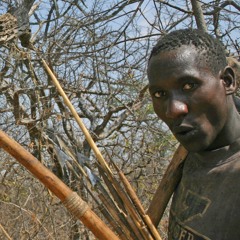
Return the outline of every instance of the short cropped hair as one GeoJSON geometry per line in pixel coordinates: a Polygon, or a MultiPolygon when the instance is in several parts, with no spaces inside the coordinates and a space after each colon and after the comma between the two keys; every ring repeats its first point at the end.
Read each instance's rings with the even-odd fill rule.
{"type": "Polygon", "coordinates": [[[178,30],[168,33],[170,34],[165,35],[158,40],[157,44],[153,48],[149,59],[150,61],[151,57],[157,55],[162,52],[173,50],[179,48],[184,45],[192,45],[196,47],[196,49],[206,62],[210,67],[214,73],[218,73],[221,70],[227,66],[225,50],[222,43],[217,39],[205,32],[197,29],[182,29],[178,30]]]}

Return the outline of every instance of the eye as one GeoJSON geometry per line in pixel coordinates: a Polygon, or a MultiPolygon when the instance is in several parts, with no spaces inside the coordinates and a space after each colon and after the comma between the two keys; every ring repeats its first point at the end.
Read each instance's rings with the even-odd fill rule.
{"type": "Polygon", "coordinates": [[[195,83],[187,83],[183,86],[183,90],[188,91],[193,89],[197,86],[196,85],[195,83]]]}
{"type": "Polygon", "coordinates": [[[153,92],[155,93],[153,94],[155,98],[161,98],[165,96],[166,96],[166,92],[164,91],[155,91],[157,92],[153,92]]]}

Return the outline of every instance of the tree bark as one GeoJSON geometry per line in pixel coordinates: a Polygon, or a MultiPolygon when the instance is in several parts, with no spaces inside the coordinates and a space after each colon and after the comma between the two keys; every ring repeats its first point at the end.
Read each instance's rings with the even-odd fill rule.
{"type": "Polygon", "coordinates": [[[192,6],[193,11],[197,26],[197,28],[203,31],[207,32],[207,28],[206,24],[202,10],[200,2],[196,0],[191,0],[192,6]]]}

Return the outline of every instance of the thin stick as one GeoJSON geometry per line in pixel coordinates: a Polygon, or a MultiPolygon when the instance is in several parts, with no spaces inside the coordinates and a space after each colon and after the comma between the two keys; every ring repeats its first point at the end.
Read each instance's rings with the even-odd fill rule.
{"type": "Polygon", "coordinates": [[[186,149],[184,147],[180,145],[177,150],[176,150],[172,159],[165,173],[155,194],[153,198],[147,213],[151,219],[153,224],[157,227],[160,221],[168,203],[181,178],[182,177],[182,173],[183,163],[188,153],[186,149]]]}
{"type": "MultiPolygon", "coordinates": [[[[99,193],[98,196],[101,201],[103,205],[111,215],[114,219],[115,223],[119,224],[119,225],[121,229],[123,233],[124,231],[124,237],[123,239],[132,239],[131,236],[132,233],[131,232],[129,228],[125,226],[126,225],[122,222],[125,222],[125,218],[122,217],[121,213],[119,213],[116,209],[116,208],[112,202],[108,199],[101,193],[99,193]]],[[[121,238],[122,240],[121,236],[119,236],[121,238]]]]}
{"type": "Polygon", "coordinates": [[[0,223],[0,228],[4,234],[7,238],[8,240],[12,240],[12,239],[9,235],[1,224],[0,223]]]}
{"type": "MultiPolygon", "coordinates": [[[[121,197],[121,196],[115,188],[111,181],[110,181],[106,175],[103,171],[101,167],[101,166],[98,167],[99,171],[99,172],[108,188],[113,198],[117,205],[116,208],[118,209],[119,213],[119,217],[123,226],[126,226],[130,232],[133,239],[137,239],[142,238],[138,228],[137,227],[135,223],[127,213],[125,206],[125,203],[121,197]]],[[[118,219],[118,216],[116,216],[116,219],[118,219]]]]}
{"type": "Polygon", "coordinates": [[[64,101],[68,107],[71,112],[73,116],[76,120],[79,126],[83,132],[90,146],[94,152],[98,160],[102,167],[110,173],[112,174],[112,172],[108,165],[107,164],[98,148],[92,138],[89,132],[82,121],[82,120],[79,116],[74,107],[65,93],[54,74],[47,64],[45,60],[43,59],[41,59],[42,62],[45,69],[51,78],[60,95],[61,95],[64,101]]]}
{"type": "MultiPolygon", "coordinates": [[[[110,205],[109,207],[109,204],[103,201],[100,203],[89,188],[86,185],[85,187],[86,189],[93,199],[97,204],[98,208],[107,220],[112,227],[116,232],[121,240],[134,240],[131,238],[129,238],[130,234],[128,229],[123,225],[125,228],[125,229],[122,227],[120,222],[118,221],[116,221],[116,219],[112,213],[112,211],[114,211],[110,205]],[[127,232],[124,231],[126,228],[127,232]]],[[[102,195],[101,193],[98,195],[102,195]]],[[[100,196],[99,199],[101,199],[100,196]]]]}
{"type": "Polygon", "coordinates": [[[37,178],[51,191],[62,201],[70,212],[81,221],[86,227],[90,229],[97,238],[103,240],[120,240],[93,211],[89,207],[86,202],[85,202],[56,176],[50,171],[42,164],[32,155],[19,144],[8,136],[4,132],[0,130],[0,146],[11,155],[20,163],[24,166],[37,178]]]}
{"type": "Polygon", "coordinates": [[[135,206],[139,212],[146,225],[147,225],[150,231],[154,237],[155,240],[162,240],[162,239],[159,234],[157,230],[151,221],[151,220],[147,214],[146,214],[144,209],[140,201],[132,187],[129,182],[125,175],[124,176],[123,172],[118,169],[119,176],[122,181],[127,192],[133,202],[135,206]]]}
{"type": "Polygon", "coordinates": [[[140,215],[145,223],[148,227],[155,240],[160,240],[162,239],[159,234],[157,230],[153,224],[152,224],[151,220],[147,214],[146,214],[144,209],[138,197],[128,180],[124,174],[118,167],[115,163],[116,162],[111,161],[111,162],[118,173],[121,180],[125,188],[125,189],[133,203],[134,203],[134,205],[140,214],[140,215]]]}
{"type": "Polygon", "coordinates": [[[141,218],[139,215],[139,213],[133,204],[128,195],[121,186],[118,181],[114,178],[112,178],[111,181],[113,185],[118,193],[120,197],[124,203],[126,209],[131,217],[133,221],[136,225],[138,229],[141,233],[145,240],[151,240],[152,238],[152,237],[149,232],[145,231],[147,230],[146,227],[141,218]]]}

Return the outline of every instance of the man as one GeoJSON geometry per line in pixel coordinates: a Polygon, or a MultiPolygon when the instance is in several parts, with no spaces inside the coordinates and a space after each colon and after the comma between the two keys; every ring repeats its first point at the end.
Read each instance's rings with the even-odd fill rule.
{"type": "Polygon", "coordinates": [[[170,212],[169,231],[169,240],[190,240],[201,239],[224,240],[240,240],[240,234],[240,192],[239,188],[240,184],[240,116],[234,104],[233,95],[236,89],[235,77],[232,68],[227,65],[225,53],[221,43],[208,34],[198,30],[187,29],[175,31],[161,38],[153,49],[149,61],[148,69],[149,87],[154,109],[159,118],[165,122],[176,138],[190,153],[184,163],[182,179],[174,194],[170,212]]]}

